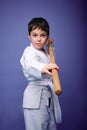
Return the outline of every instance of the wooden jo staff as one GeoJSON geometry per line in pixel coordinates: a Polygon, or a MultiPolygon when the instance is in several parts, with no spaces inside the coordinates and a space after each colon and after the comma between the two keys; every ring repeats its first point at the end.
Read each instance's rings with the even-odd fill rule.
{"type": "MultiPolygon", "coordinates": [[[[54,92],[58,95],[60,95],[62,91],[59,78],[58,71],[56,69],[52,69],[52,73],[54,85],[54,92]]],[[[52,39],[50,42],[50,39],[48,45],[49,43],[48,48],[48,49],[50,57],[50,61],[51,63],[55,63],[55,61],[53,49],[52,44],[53,46],[52,42],[53,44],[52,39]]]]}

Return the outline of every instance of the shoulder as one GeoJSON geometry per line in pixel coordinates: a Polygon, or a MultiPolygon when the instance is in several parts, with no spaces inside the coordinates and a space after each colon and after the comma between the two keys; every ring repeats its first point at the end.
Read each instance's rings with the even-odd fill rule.
{"type": "Polygon", "coordinates": [[[23,53],[23,57],[31,57],[29,58],[34,57],[37,55],[37,52],[35,48],[31,45],[29,46],[28,46],[24,49],[23,53]]]}
{"type": "Polygon", "coordinates": [[[31,53],[32,49],[31,46],[28,46],[24,49],[23,54],[24,55],[31,53]]]}
{"type": "Polygon", "coordinates": [[[26,58],[30,58],[31,57],[31,53],[30,49],[31,51],[31,46],[27,46],[24,50],[20,59],[21,65],[23,63],[26,58]]]}
{"type": "Polygon", "coordinates": [[[31,46],[27,46],[24,50],[24,53],[28,52],[30,50],[31,46]]]}

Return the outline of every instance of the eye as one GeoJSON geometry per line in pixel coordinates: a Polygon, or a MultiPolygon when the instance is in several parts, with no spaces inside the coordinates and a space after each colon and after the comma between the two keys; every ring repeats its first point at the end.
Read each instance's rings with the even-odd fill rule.
{"type": "Polygon", "coordinates": [[[46,37],[48,35],[46,34],[41,34],[42,37],[46,37]]]}
{"type": "Polygon", "coordinates": [[[36,37],[38,35],[36,34],[32,34],[33,37],[36,37]]]}

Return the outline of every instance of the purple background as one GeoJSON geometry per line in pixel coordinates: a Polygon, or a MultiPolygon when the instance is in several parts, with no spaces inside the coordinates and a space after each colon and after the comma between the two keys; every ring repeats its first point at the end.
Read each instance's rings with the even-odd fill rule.
{"type": "Polygon", "coordinates": [[[39,0],[33,1],[35,0],[0,0],[0,130],[24,130],[24,121],[22,109],[22,102],[23,92],[27,84],[27,82],[23,74],[20,64],[19,60],[21,56],[24,49],[29,43],[27,36],[27,25],[29,21],[30,21],[32,17],[42,17],[46,18],[50,25],[51,32],[50,36],[54,39],[55,47],[55,51],[56,61],[60,68],[59,74],[63,91],[62,95],[59,96],[63,116],[63,120],[62,124],[58,125],[58,130],[87,130],[87,126],[86,121],[87,115],[86,111],[87,111],[87,62],[86,54],[87,40],[86,30],[87,10],[87,6],[84,0],[42,0],[44,1],[39,0]]]}

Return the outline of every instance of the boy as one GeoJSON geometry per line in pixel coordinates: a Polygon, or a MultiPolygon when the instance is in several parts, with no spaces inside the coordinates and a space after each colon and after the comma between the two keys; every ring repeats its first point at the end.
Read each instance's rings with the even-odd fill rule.
{"type": "Polygon", "coordinates": [[[56,123],[62,122],[61,121],[61,114],[60,103],[59,105],[57,94],[56,96],[53,89],[52,76],[51,70],[55,68],[58,69],[60,68],[55,64],[54,63],[50,63],[49,55],[48,54],[44,48],[44,47],[47,43],[51,41],[51,39],[49,39],[49,25],[47,21],[43,18],[39,17],[41,18],[33,18],[28,24],[28,37],[31,42],[30,46],[26,47],[20,60],[23,70],[24,74],[28,81],[29,82],[24,92],[23,101],[23,107],[25,123],[26,130],[56,130],[56,123]]]}

